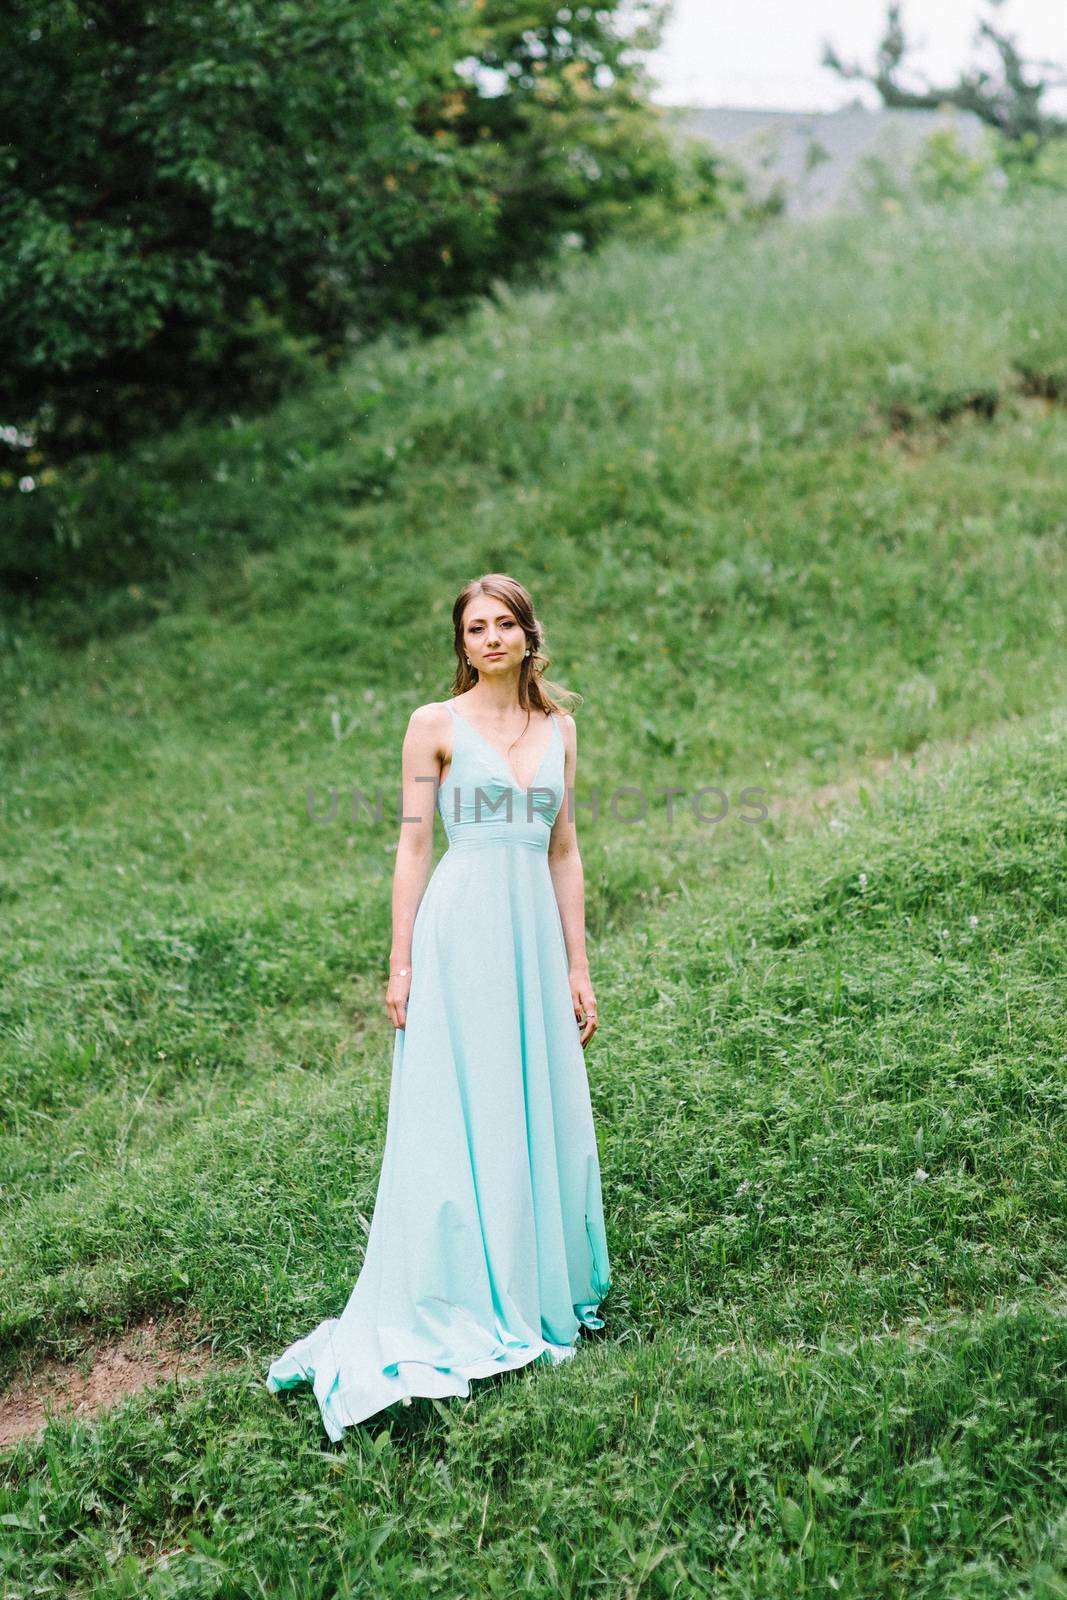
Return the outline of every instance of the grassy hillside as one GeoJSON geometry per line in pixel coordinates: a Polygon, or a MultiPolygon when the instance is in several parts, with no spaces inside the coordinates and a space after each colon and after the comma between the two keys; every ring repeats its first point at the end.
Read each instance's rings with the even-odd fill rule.
{"type": "Polygon", "coordinates": [[[669,255],[619,247],[570,268],[557,290],[502,297],[432,344],[381,342],[331,386],[263,420],[176,436],[113,469],[107,504],[131,536],[131,582],[8,615],[2,665],[5,852],[2,871],[0,1379],[151,1315],[194,1310],[221,1362],[217,1375],[142,1395],[90,1424],[59,1421],[3,1458],[5,1594],[31,1595],[794,1595],[1058,1596],[1067,1591],[1067,1338],[1064,726],[1067,415],[1067,202],[1027,210],[845,220],[708,237],[669,255]],[[556,679],[579,690],[579,799],[600,793],[600,815],[580,814],[590,951],[602,1025],[588,1052],[614,1275],[603,1332],[565,1367],[476,1384],[469,1403],[419,1403],[328,1448],[308,1389],[281,1400],[261,1386],[268,1360],[341,1304],[357,1274],[380,1166],[392,1034],[383,1006],[400,742],[411,707],[450,692],[449,606],[460,585],[483,570],[510,570],[533,589],[556,679]],[[386,796],[385,817],[312,821],[332,786],[386,796]],[[728,815],[712,827],[658,797],[667,786],[722,788],[728,815]],[[608,804],[619,786],[640,786],[648,816],[628,826],[608,804]],[[742,791],[759,787],[769,816],[753,825],[742,791]]]}

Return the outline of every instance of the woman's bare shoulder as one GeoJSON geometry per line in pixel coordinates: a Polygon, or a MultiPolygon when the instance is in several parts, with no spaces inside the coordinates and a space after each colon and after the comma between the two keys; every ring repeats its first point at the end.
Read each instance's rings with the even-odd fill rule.
{"type": "Polygon", "coordinates": [[[576,757],[577,747],[577,727],[573,714],[561,710],[556,713],[559,724],[565,752],[569,759],[576,757]]]}
{"type": "Polygon", "coordinates": [[[410,714],[409,722],[414,726],[420,726],[430,728],[441,725],[449,719],[450,714],[447,701],[429,702],[414,708],[410,714]]]}
{"type": "Polygon", "coordinates": [[[451,738],[450,725],[453,718],[444,701],[417,705],[410,713],[404,737],[405,745],[413,748],[428,749],[438,752],[449,745],[451,738]]]}

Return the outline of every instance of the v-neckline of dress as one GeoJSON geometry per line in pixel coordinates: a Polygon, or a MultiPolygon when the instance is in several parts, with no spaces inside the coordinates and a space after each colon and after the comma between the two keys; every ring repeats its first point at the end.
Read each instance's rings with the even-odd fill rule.
{"type": "MultiPolygon", "coordinates": [[[[531,783],[525,787],[518,782],[510,763],[472,723],[455,709],[454,701],[446,702],[454,717],[467,726],[497,758],[505,769],[515,789],[522,794],[528,794],[535,788],[554,745],[557,731],[555,714],[551,713],[549,719],[551,724],[549,741],[540,761],[531,783]]],[[[454,763],[454,756],[449,768],[450,774],[454,763]]]]}

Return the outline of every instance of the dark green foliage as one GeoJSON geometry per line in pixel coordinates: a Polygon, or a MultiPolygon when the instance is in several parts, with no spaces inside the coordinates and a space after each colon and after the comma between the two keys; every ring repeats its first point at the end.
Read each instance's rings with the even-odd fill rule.
{"type": "MultiPolygon", "coordinates": [[[[5,21],[5,63],[0,98],[0,422],[21,427],[55,461],[236,402],[265,406],[389,322],[434,327],[499,276],[553,257],[565,232],[588,245],[646,213],[649,228],[693,207],[719,204],[715,161],[678,153],[642,98],[639,68],[623,61],[617,3],[571,14],[546,0],[381,0],[357,5],[351,0],[176,0],[105,5],[98,0],[13,0],[5,21]],[[480,60],[505,74],[506,93],[484,97],[457,67],[480,60]]],[[[47,517],[24,529],[27,542],[63,534],[47,517]]]]}
{"type": "Polygon", "coordinates": [[[94,0],[71,0],[46,8],[21,0],[10,19],[2,109],[4,181],[0,259],[3,371],[0,405],[22,417],[51,401],[41,420],[45,432],[70,446],[120,433],[131,406],[165,422],[206,384],[271,398],[301,365],[301,337],[320,353],[342,348],[349,325],[380,314],[391,259],[480,206],[478,156],[436,139],[431,106],[440,99],[460,37],[463,7],[454,0],[390,0],[367,8],[342,0],[276,5],[260,0],[105,6],[94,0]]]}

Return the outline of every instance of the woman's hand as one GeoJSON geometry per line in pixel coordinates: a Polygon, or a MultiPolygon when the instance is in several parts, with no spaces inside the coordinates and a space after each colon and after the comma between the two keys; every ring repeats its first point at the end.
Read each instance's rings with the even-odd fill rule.
{"type": "Polygon", "coordinates": [[[579,1037],[583,1050],[597,1029],[597,1003],[587,968],[570,968],[570,981],[574,1014],[580,1030],[579,1037]]]}
{"type": "Polygon", "coordinates": [[[386,1010],[395,1029],[402,1029],[406,1027],[407,1006],[411,983],[410,966],[405,973],[395,972],[390,974],[386,1000],[386,1010]]]}

